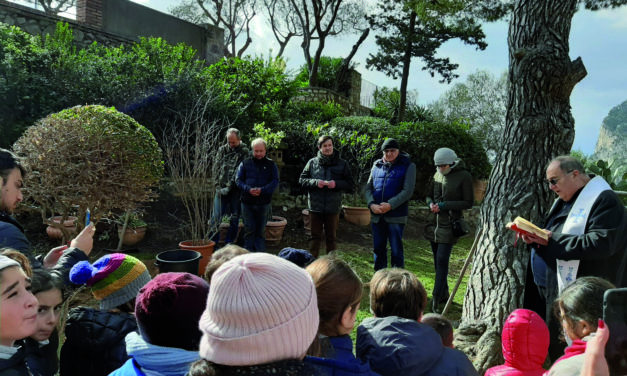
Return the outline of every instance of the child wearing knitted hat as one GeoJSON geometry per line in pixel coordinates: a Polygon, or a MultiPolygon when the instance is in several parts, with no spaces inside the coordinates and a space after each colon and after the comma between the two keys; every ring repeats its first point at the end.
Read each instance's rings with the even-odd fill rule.
{"type": "Polygon", "coordinates": [[[130,332],[125,339],[127,352],[131,357],[121,368],[113,372],[110,376],[132,376],[148,374],[175,376],[184,376],[193,362],[199,359],[198,349],[201,335],[198,325],[201,316],[206,306],[207,297],[209,292],[209,284],[197,276],[187,273],[166,273],[158,275],[150,282],[141,289],[137,299],[135,313],[140,333],[130,332]]]}
{"type": "Polygon", "coordinates": [[[199,352],[201,359],[193,364],[189,376],[260,375],[286,376],[317,375],[317,370],[302,361],[317,332],[319,320],[315,286],[309,274],[291,262],[266,253],[252,253],[236,257],[221,266],[213,276],[206,308],[200,320],[199,326],[203,334],[199,352]]]}
{"type": "Polygon", "coordinates": [[[61,350],[60,363],[60,375],[79,375],[102,376],[107,375],[124,364],[129,358],[126,352],[124,339],[129,332],[137,331],[137,324],[134,314],[135,300],[141,288],[149,282],[151,278],[144,264],[139,260],[126,254],[114,253],[101,258],[91,265],[86,261],[77,263],[70,271],[70,281],[76,284],[85,284],[91,288],[93,295],[99,302],[99,309],[80,307],[70,310],[65,329],[66,339],[61,350]]]}
{"type": "Polygon", "coordinates": [[[30,290],[30,279],[26,275],[18,262],[0,254],[0,374],[23,375],[30,375],[26,362],[26,351],[20,340],[29,336],[36,330],[37,308],[37,300],[30,290]]]}

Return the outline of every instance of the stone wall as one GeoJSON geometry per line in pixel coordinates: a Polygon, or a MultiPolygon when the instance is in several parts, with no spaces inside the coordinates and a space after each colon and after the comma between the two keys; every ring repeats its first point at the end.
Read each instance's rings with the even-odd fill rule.
{"type": "Polygon", "coordinates": [[[369,108],[361,105],[360,101],[361,87],[361,73],[351,69],[348,80],[349,86],[347,90],[349,95],[342,94],[329,89],[317,87],[312,87],[302,88],[297,96],[291,99],[292,101],[313,102],[319,102],[324,103],[332,101],[341,105],[345,116],[371,116],[373,111],[369,108]]]}
{"type": "Polygon", "coordinates": [[[68,23],[73,30],[75,43],[78,48],[83,48],[91,44],[96,40],[99,44],[116,46],[122,44],[129,44],[134,42],[133,40],[117,35],[107,33],[102,31],[79,23],[73,20],[58,16],[48,15],[34,9],[0,0],[0,22],[12,26],[16,26],[30,34],[43,36],[54,33],[57,23],[61,21],[68,23]]]}
{"type": "Polygon", "coordinates": [[[148,37],[160,37],[172,44],[183,42],[197,50],[198,57],[212,63],[218,60],[223,56],[224,46],[224,30],[209,25],[199,26],[127,0],[77,0],[77,20],[46,14],[40,11],[3,0],[0,0],[0,22],[5,24],[18,26],[29,34],[42,36],[53,33],[58,21],[67,22],[73,30],[75,42],[78,48],[83,48],[91,44],[95,41],[106,46],[118,46],[122,44],[131,44],[139,40],[139,36],[148,37]]]}

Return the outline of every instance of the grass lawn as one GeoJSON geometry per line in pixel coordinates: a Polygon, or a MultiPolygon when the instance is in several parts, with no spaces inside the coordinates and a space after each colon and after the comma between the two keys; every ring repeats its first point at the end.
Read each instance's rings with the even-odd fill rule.
{"type": "MultiPolygon", "coordinates": [[[[430,297],[434,285],[435,273],[433,265],[433,258],[429,242],[421,239],[405,239],[404,243],[405,259],[405,268],[415,274],[422,283],[430,297]]],[[[347,261],[365,283],[369,282],[374,273],[373,266],[373,253],[364,251],[362,247],[348,245],[344,244],[338,256],[347,261]]],[[[448,282],[451,293],[474,240],[474,236],[468,236],[460,239],[457,245],[453,247],[450,262],[448,282]]],[[[460,320],[461,316],[463,299],[470,270],[465,275],[455,296],[454,301],[447,313],[447,318],[455,322],[460,320]]],[[[365,288],[360,309],[357,315],[356,328],[363,319],[373,316],[370,312],[369,289],[365,288]]],[[[356,334],[356,329],[351,335],[354,341],[356,334]]],[[[425,311],[425,313],[430,312],[430,303],[425,311]]]]}

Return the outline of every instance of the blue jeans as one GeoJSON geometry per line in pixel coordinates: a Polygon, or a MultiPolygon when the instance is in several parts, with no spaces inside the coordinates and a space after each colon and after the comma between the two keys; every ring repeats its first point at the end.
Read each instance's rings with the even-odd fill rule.
{"type": "Polygon", "coordinates": [[[435,281],[432,295],[434,299],[444,299],[449,292],[449,288],[447,280],[448,274],[450,256],[454,245],[430,242],[433,254],[435,270],[435,281]]]}
{"type": "Polygon", "coordinates": [[[391,266],[393,267],[404,268],[404,252],[402,240],[405,224],[393,223],[387,223],[384,218],[380,218],[378,223],[372,223],[372,227],[374,248],[374,270],[376,271],[387,267],[387,243],[389,239],[391,251],[391,266]]]}
{"type": "Polygon", "coordinates": [[[218,243],[220,236],[219,226],[222,222],[222,218],[227,215],[230,215],[229,226],[229,230],[225,240],[225,244],[233,243],[237,237],[241,207],[240,203],[241,195],[241,191],[238,189],[234,189],[226,195],[221,195],[220,193],[216,193],[214,200],[214,207],[213,211],[212,224],[216,226],[218,231],[211,239],[217,243],[218,243]]]}
{"type": "Polygon", "coordinates": [[[258,205],[243,203],[241,205],[245,232],[244,241],[244,247],[251,252],[260,252],[266,250],[265,231],[269,210],[271,204],[258,205]]]}

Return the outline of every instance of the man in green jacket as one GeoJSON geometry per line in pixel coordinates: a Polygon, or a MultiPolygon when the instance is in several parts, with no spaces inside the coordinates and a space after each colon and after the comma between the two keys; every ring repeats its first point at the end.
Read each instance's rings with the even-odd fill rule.
{"type": "MultiPolygon", "coordinates": [[[[233,243],[236,239],[237,235],[241,210],[241,192],[235,182],[237,170],[240,164],[245,158],[249,156],[249,149],[241,140],[240,131],[235,128],[229,128],[226,133],[227,143],[219,148],[217,153],[217,157],[219,169],[218,177],[215,188],[216,189],[213,212],[213,222],[215,226],[220,226],[223,216],[229,216],[230,220],[229,230],[225,240],[225,244],[233,243]]],[[[218,231],[213,239],[216,243],[219,239],[220,233],[218,231]]]]}
{"type": "Polygon", "coordinates": [[[309,244],[309,251],[314,257],[318,257],[323,233],[326,240],[326,252],[328,253],[337,249],[336,238],[336,233],[341,207],[341,197],[343,192],[352,190],[354,184],[350,168],[345,160],[341,159],[338,151],[333,150],[333,138],[327,135],[319,137],[318,146],[318,156],[309,160],[300,176],[299,182],[308,192],[308,199],[310,215],[311,233],[309,244]]]}

